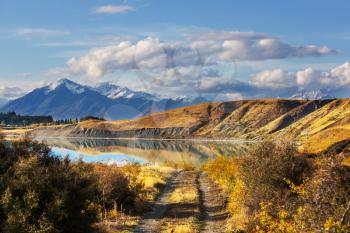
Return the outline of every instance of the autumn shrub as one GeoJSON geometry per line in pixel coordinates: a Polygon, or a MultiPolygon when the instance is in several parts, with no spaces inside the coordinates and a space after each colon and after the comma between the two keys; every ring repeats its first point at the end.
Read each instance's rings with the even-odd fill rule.
{"type": "Polygon", "coordinates": [[[96,182],[98,191],[97,200],[101,208],[100,215],[103,219],[107,219],[108,215],[107,213],[114,213],[118,211],[130,213],[136,211],[135,206],[135,201],[139,194],[142,187],[142,185],[137,183],[135,176],[138,177],[135,173],[132,175],[124,172],[127,168],[130,172],[130,167],[119,167],[116,165],[108,165],[100,163],[96,163],[91,165],[96,176],[96,182]]]}
{"type": "Polygon", "coordinates": [[[142,200],[140,196],[142,185],[138,180],[140,169],[139,165],[130,165],[122,167],[97,163],[89,164],[82,161],[71,162],[67,157],[63,159],[54,156],[46,145],[29,140],[22,140],[10,143],[0,140],[0,232],[9,233],[36,233],[43,232],[47,233],[70,232],[97,232],[95,223],[110,217],[117,217],[119,212],[130,213],[135,213],[142,200]]]}
{"type": "Polygon", "coordinates": [[[331,148],[331,150],[326,153],[320,154],[314,161],[315,171],[305,184],[305,194],[300,197],[302,203],[308,210],[305,216],[305,222],[308,228],[314,230],[318,229],[323,225],[326,232],[350,232],[350,168],[342,164],[342,161],[347,157],[349,157],[349,152],[333,150],[336,148],[331,148]]]}
{"type": "Polygon", "coordinates": [[[249,150],[245,156],[235,157],[219,157],[207,163],[204,168],[212,178],[218,182],[225,190],[229,192],[229,198],[228,209],[231,214],[230,227],[235,230],[240,229],[250,232],[259,224],[259,219],[262,203],[274,203],[274,205],[269,205],[269,211],[274,212],[274,216],[278,215],[279,211],[286,209],[287,212],[291,208],[288,203],[290,199],[297,195],[290,190],[291,182],[297,187],[302,184],[307,173],[311,171],[311,167],[307,159],[298,155],[295,144],[288,142],[278,142],[264,141],[255,145],[249,150]]]}
{"type": "Polygon", "coordinates": [[[346,141],[336,144],[323,153],[307,156],[299,154],[294,144],[290,142],[267,142],[257,144],[249,150],[246,156],[231,158],[219,157],[215,160],[209,161],[205,168],[213,179],[230,191],[228,209],[231,214],[229,228],[233,231],[268,233],[273,232],[289,233],[306,232],[317,232],[340,233],[350,232],[350,167],[343,163],[345,159],[350,157],[350,141],[346,141]]]}
{"type": "Polygon", "coordinates": [[[213,180],[215,180],[228,192],[232,192],[235,187],[236,182],[238,173],[238,162],[237,158],[224,156],[219,156],[214,159],[208,161],[203,167],[203,168],[213,180]]]}
{"type": "Polygon", "coordinates": [[[312,169],[310,164],[306,158],[302,156],[299,156],[295,145],[291,142],[277,142],[265,141],[254,146],[247,155],[242,157],[239,162],[239,166],[240,170],[239,174],[239,178],[244,184],[246,194],[245,199],[245,203],[249,208],[252,211],[258,210],[261,202],[267,201],[282,205],[287,204],[287,199],[293,194],[290,190],[289,181],[296,185],[302,184],[305,177],[312,169]]]}
{"type": "Polygon", "coordinates": [[[97,219],[96,213],[88,207],[93,200],[96,190],[94,184],[94,178],[90,175],[81,176],[73,167],[72,163],[67,159],[62,160],[51,155],[48,147],[42,144],[26,140],[9,144],[5,142],[1,142],[1,187],[0,193],[1,197],[1,232],[17,233],[26,232],[94,232],[92,225],[97,219]]]}

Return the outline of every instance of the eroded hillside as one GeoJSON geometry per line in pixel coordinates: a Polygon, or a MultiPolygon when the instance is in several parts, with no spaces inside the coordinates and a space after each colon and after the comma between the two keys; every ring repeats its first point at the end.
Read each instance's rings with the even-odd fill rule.
{"type": "Polygon", "coordinates": [[[314,152],[322,150],[334,143],[345,139],[350,138],[350,99],[318,100],[290,100],[269,99],[265,100],[247,100],[227,102],[207,103],[157,113],[134,120],[124,121],[98,121],[92,120],[64,126],[37,128],[31,132],[31,136],[73,136],[96,137],[131,137],[154,138],[189,138],[193,137],[218,138],[232,138],[259,139],[272,137],[281,138],[288,137],[303,143],[304,149],[310,152],[314,152]]]}

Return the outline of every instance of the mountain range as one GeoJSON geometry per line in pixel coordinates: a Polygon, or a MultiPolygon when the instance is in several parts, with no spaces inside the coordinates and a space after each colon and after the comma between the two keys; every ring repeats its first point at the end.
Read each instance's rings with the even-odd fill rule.
{"type": "Polygon", "coordinates": [[[35,89],[29,93],[19,98],[10,101],[1,108],[0,112],[10,112],[14,111],[18,114],[27,115],[50,115],[55,119],[80,118],[86,116],[94,116],[112,120],[127,119],[131,119],[152,113],[200,103],[207,101],[203,98],[185,98],[187,97],[173,99],[169,98],[160,98],[145,92],[133,91],[125,87],[121,87],[110,83],[103,83],[95,87],[79,84],[67,79],[61,79],[46,86],[35,89]]]}
{"type": "Polygon", "coordinates": [[[329,92],[326,90],[321,90],[317,89],[315,90],[307,90],[309,91],[302,90],[296,93],[289,98],[292,99],[309,99],[313,100],[320,99],[333,99],[335,98],[331,95],[327,93],[329,92]]]}
{"type": "MultiPolygon", "coordinates": [[[[193,98],[189,97],[167,98],[162,98],[146,92],[134,91],[126,87],[122,87],[108,82],[102,83],[96,86],[81,85],[68,79],[60,79],[43,87],[35,89],[26,95],[10,101],[5,104],[5,100],[0,99],[0,103],[4,103],[0,108],[0,112],[15,112],[22,115],[49,115],[56,119],[80,118],[87,116],[93,116],[111,120],[133,119],[153,113],[197,104],[210,101],[211,100],[201,97],[193,98]]],[[[301,90],[289,98],[294,99],[332,99],[333,97],[325,90],[317,90],[305,91],[301,90]]]]}

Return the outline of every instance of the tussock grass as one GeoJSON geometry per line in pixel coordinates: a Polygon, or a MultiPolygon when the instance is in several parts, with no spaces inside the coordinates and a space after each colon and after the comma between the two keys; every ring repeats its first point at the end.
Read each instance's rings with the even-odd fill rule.
{"type": "Polygon", "coordinates": [[[194,233],[199,232],[199,226],[194,218],[189,218],[188,220],[180,221],[169,222],[164,225],[162,230],[161,233],[194,233]]]}
{"type": "Polygon", "coordinates": [[[346,125],[348,126],[335,127],[327,129],[316,134],[310,136],[304,139],[304,142],[300,150],[307,153],[318,153],[323,151],[329,147],[337,142],[339,142],[350,138],[350,125],[346,125]]]}
{"type": "Polygon", "coordinates": [[[146,189],[149,188],[155,188],[160,187],[165,185],[167,180],[175,171],[175,169],[171,167],[165,166],[143,166],[142,168],[141,166],[141,171],[139,177],[138,176],[139,181],[141,181],[146,189]]]}
{"type": "Polygon", "coordinates": [[[175,189],[171,195],[170,194],[169,200],[170,202],[177,203],[183,202],[184,203],[190,203],[197,202],[198,200],[198,195],[197,191],[194,187],[191,187],[187,188],[179,188],[175,189]]]}

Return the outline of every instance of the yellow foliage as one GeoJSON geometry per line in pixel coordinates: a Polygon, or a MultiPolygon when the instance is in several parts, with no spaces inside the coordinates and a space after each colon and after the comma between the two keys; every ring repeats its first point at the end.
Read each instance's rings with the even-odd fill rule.
{"type": "Polygon", "coordinates": [[[261,210],[258,216],[259,224],[255,227],[254,232],[257,233],[273,233],[277,232],[282,233],[297,233],[304,232],[304,223],[302,220],[302,215],[304,211],[303,208],[299,208],[296,214],[292,215],[287,212],[288,211],[282,210],[279,211],[277,217],[272,217],[268,210],[272,204],[270,203],[267,204],[261,203],[261,210]]]}
{"type": "Polygon", "coordinates": [[[213,180],[217,181],[226,191],[230,192],[234,189],[238,172],[238,159],[231,157],[219,156],[214,159],[209,161],[205,164],[203,168],[213,180]]]}
{"type": "Polygon", "coordinates": [[[339,221],[334,221],[334,219],[332,218],[328,218],[324,226],[325,230],[325,232],[330,233],[346,233],[350,232],[350,226],[348,225],[341,224],[339,221]]]}
{"type": "Polygon", "coordinates": [[[190,203],[197,202],[198,198],[197,190],[195,188],[191,187],[192,188],[185,188],[187,189],[182,188],[178,188],[173,191],[169,198],[170,203],[171,202],[178,203],[190,203]]]}
{"type": "Polygon", "coordinates": [[[283,180],[288,184],[291,191],[291,192],[301,196],[306,194],[306,192],[304,184],[299,185],[295,185],[292,181],[286,178],[283,180]]]}
{"type": "Polygon", "coordinates": [[[184,221],[170,222],[166,223],[161,232],[164,233],[194,233],[199,232],[199,227],[198,225],[193,218],[191,218],[189,219],[184,221]]]}

